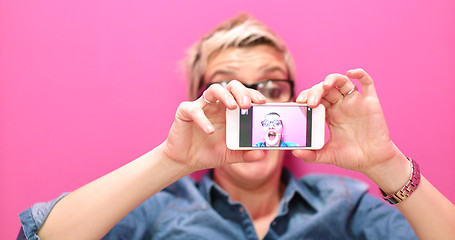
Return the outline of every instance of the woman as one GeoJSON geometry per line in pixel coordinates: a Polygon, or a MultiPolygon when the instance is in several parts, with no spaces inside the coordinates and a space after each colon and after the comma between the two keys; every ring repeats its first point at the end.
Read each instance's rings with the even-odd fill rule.
{"type": "Polygon", "coordinates": [[[265,115],[261,123],[263,130],[263,134],[265,141],[263,142],[259,142],[254,146],[259,147],[296,147],[299,146],[295,143],[283,141],[283,134],[284,128],[283,123],[279,114],[275,112],[272,112],[265,115]]]}
{"type": "Polygon", "coordinates": [[[247,16],[240,16],[226,22],[195,44],[189,56],[190,101],[182,103],[178,109],[167,139],[163,143],[141,157],[105,176],[51,202],[32,206],[20,215],[24,234],[20,237],[48,239],[122,239],[192,239],[286,239],[307,238],[318,239],[369,238],[373,239],[392,238],[415,238],[412,228],[420,239],[454,239],[455,207],[419,173],[415,161],[409,161],[390,139],[388,131],[372,80],[365,71],[359,69],[348,71],[346,75],[331,74],[322,82],[299,94],[296,101],[314,107],[324,103],[327,110],[327,123],[332,137],[320,151],[294,150],[293,154],[307,162],[332,164],[363,173],[372,179],[387,195],[386,199],[400,201],[396,206],[400,212],[368,194],[366,185],[350,179],[327,176],[306,177],[299,180],[283,167],[284,152],[259,150],[245,151],[229,151],[225,143],[225,110],[239,106],[245,110],[250,104],[291,100],[290,87],[279,87],[280,94],[273,94],[273,89],[265,88],[256,90],[247,87],[268,79],[295,79],[291,56],[281,40],[262,24],[247,16]],[[199,184],[185,176],[196,170],[214,168],[199,184]],[[400,195],[400,190],[417,179],[421,182],[405,196],[400,195]],[[350,78],[360,81],[363,93],[357,91],[350,78]],[[224,86],[212,83],[230,81],[224,86]]]}

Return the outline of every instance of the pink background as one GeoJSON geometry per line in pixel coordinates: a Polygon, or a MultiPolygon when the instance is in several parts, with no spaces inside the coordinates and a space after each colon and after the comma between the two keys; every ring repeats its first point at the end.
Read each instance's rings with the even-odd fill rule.
{"type": "Polygon", "coordinates": [[[253,112],[253,134],[252,141],[253,147],[256,143],[265,141],[263,128],[260,122],[263,120],[264,116],[271,112],[275,112],[279,114],[281,119],[283,123],[283,139],[287,142],[291,142],[299,144],[301,146],[306,146],[306,108],[286,107],[278,107],[271,109],[267,107],[255,106],[253,112]]]}
{"type": "MultiPolygon", "coordinates": [[[[1,0],[0,5],[0,222],[2,239],[13,239],[19,228],[18,214],[35,202],[53,199],[63,192],[73,190],[131,161],[164,141],[178,105],[186,99],[186,83],[179,69],[179,61],[190,44],[221,21],[241,11],[248,11],[273,28],[284,38],[294,55],[297,65],[297,90],[303,90],[323,80],[327,74],[359,67],[366,69],[374,79],[393,140],[404,153],[418,161],[425,176],[453,202],[455,201],[454,174],[455,94],[455,2],[451,0],[362,1],[358,0],[286,1],[246,1],[242,0],[222,1],[119,1],[1,0]]],[[[287,164],[299,175],[315,172],[334,173],[353,176],[371,183],[359,174],[325,165],[308,165],[299,160],[290,160],[287,164]]],[[[371,192],[377,196],[377,189],[373,186],[371,192]]]]}

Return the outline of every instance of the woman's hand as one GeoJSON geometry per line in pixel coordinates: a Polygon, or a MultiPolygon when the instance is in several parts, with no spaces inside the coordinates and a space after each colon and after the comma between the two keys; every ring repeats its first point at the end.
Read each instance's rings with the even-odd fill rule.
{"type": "Polygon", "coordinates": [[[306,162],[317,163],[325,163],[339,166],[340,167],[365,173],[367,176],[372,171],[390,164],[390,159],[403,159],[401,152],[398,150],[390,138],[389,133],[377,95],[374,86],[373,81],[367,73],[361,69],[347,71],[347,76],[336,74],[329,75],[323,82],[314,86],[310,89],[302,92],[296,100],[300,103],[306,103],[311,107],[315,107],[322,103],[326,108],[326,121],[331,135],[323,148],[317,151],[303,150],[294,150],[294,155],[305,160],[306,162]],[[362,93],[358,92],[355,85],[351,82],[349,78],[356,79],[361,83],[362,93]]]}
{"type": "Polygon", "coordinates": [[[234,151],[227,149],[225,141],[226,137],[225,122],[225,115],[226,108],[235,109],[237,105],[244,109],[249,108],[252,103],[265,103],[265,98],[261,93],[255,90],[247,88],[238,81],[233,80],[225,87],[218,84],[214,84],[209,87],[200,98],[194,101],[181,103],[177,110],[174,122],[171,128],[167,139],[164,143],[163,152],[167,157],[176,162],[184,165],[192,171],[220,166],[226,164],[238,162],[253,161],[261,159],[264,155],[263,151],[258,150],[248,151],[234,151]]]}
{"type": "MultiPolygon", "coordinates": [[[[321,83],[301,93],[296,102],[307,103],[311,107],[315,107],[319,104],[324,104],[327,109],[326,119],[330,132],[330,138],[323,148],[317,151],[305,150],[294,150],[294,155],[308,162],[333,164],[345,168],[362,172],[371,179],[385,192],[389,194],[394,193],[401,189],[409,179],[410,174],[409,162],[390,139],[388,130],[372,80],[368,74],[361,69],[347,71],[347,76],[336,74],[330,75],[321,83]],[[355,86],[349,79],[356,79],[360,82],[363,92],[351,91],[355,86]]],[[[420,239],[454,239],[455,209],[454,205],[448,200],[422,175],[420,185],[407,199],[396,205],[408,221],[420,239]]]]}

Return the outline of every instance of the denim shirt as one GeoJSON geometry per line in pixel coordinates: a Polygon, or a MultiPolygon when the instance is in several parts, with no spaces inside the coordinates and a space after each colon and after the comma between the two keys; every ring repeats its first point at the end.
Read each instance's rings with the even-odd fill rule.
{"type": "MultiPolygon", "coordinates": [[[[265,239],[418,239],[406,220],[396,208],[388,205],[381,200],[367,193],[368,188],[367,184],[348,178],[329,175],[309,175],[298,180],[288,170],[283,169],[282,180],[287,186],[279,206],[278,214],[271,224],[265,239]]],[[[252,220],[244,206],[238,202],[231,200],[226,192],[212,180],[210,172],[198,183],[188,177],[184,177],[147,200],[121,220],[103,239],[252,239],[258,239],[252,220]]],[[[22,230],[17,239],[39,239],[35,233],[39,230],[53,206],[63,195],[49,203],[39,203],[26,210],[19,215],[22,223],[22,230]]]]}

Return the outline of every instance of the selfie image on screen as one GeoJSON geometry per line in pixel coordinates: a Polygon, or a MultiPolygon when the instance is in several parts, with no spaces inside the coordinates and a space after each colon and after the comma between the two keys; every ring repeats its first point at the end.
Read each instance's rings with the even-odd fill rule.
{"type": "Polygon", "coordinates": [[[272,106],[274,107],[266,106],[256,105],[249,109],[248,110],[248,114],[241,115],[240,123],[240,146],[251,147],[305,147],[311,145],[311,133],[308,119],[311,119],[311,109],[303,106],[272,106]]]}

